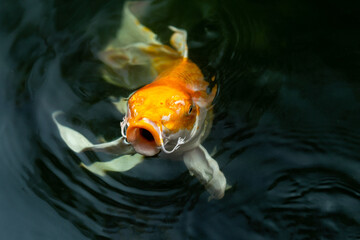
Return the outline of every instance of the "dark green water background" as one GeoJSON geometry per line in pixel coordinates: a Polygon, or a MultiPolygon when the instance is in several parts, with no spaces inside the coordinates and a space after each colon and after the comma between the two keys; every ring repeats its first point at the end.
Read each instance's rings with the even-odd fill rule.
{"type": "Polygon", "coordinates": [[[232,187],[222,200],[207,202],[208,194],[197,180],[189,175],[183,163],[153,158],[122,174],[115,173],[105,178],[99,178],[79,167],[79,163],[111,159],[106,155],[90,153],[74,154],[63,143],[51,118],[51,113],[56,110],[66,111],[67,121],[93,140],[95,135],[103,135],[107,140],[120,136],[119,122],[122,118],[109,101],[110,95],[127,96],[129,92],[109,85],[102,81],[100,72],[101,64],[96,55],[115,34],[121,19],[122,1],[54,0],[0,0],[0,239],[256,239],[360,239],[360,9],[358,1],[312,1],[288,0],[270,1],[248,0],[154,1],[143,20],[165,43],[170,35],[167,25],[188,29],[190,58],[202,68],[206,76],[216,75],[220,90],[216,99],[213,131],[203,145],[210,150],[216,148],[215,157],[232,187]]]}

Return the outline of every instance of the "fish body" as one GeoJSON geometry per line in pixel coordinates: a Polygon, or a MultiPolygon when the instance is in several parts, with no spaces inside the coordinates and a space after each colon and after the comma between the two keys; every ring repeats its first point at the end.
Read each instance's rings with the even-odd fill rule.
{"type": "Polygon", "coordinates": [[[223,197],[227,186],[226,180],[217,163],[201,144],[209,132],[212,120],[212,103],[216,94],[217,86],[210,88],[210,84],[206,81],[199,67],[188,58],[187,35],[186,31],[170,26],[169,28],[174,32],[170,40],[171,47],[163,44],[156,39],[156,35],[150,30],[142,25],[130,11],[131,6],[129,2],[124,6],[123,23],[115,39],[99,54],[99,58],[104,62],[105,66],[103,73],[106,81],[117,86],[129,89],[141,88],[132,93],[126,100],[122,99],[116,104],[119,110],[124,114],[124,118],[120,125],[122,136],[114,141],[100,144],[92,144],[81,134],[57,122],[58,111],[52,115],[64,142],[75,152],[90,151],[88,150],[107,152],[112,154],[125,155],[105,163],[99,162],[85,167],[90,171],[101,175],[108,171],[127,171],[143,161],[144,157],[157,155],[161,157],[179,159],[183,160],[191,175],[196,176],[209,192],[212,198],[219,199],[223,197]]]}
{"type": "Polygon", "coordinates": [[[126,137],[133,146],[137,152],[147,156],[151,156],[160,153],[163,155],[180,155],[181,152],[192,148],[200,143],[201,134],[205,129],[206,124],[204,124],[206,117],[216,92],[216,87],[209,95],[207,91],[209,83],[205,81],[201,71],[197,66],[187,58],[184,58],[175,63],[173,67],[160,74],[154,81],[140,89],[130,96],[128,103],[128,110],[125,119],[127,127],[126,137]],[[181,151],[174,151],[181,147],[181,151]]]}

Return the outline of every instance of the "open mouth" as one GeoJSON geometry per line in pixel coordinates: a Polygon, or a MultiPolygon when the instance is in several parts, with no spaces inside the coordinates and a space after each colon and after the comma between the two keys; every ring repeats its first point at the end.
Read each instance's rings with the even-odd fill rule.
{"type": "Polygon", "coordinates": [[[140,136],[150,142],[155,142],[155,140],[153,136],[150,131],[147,130],[143,128],[140,128],[139,131],[140,131],[139,134],[140,136]]]}
{"type": "Polygon", "coordinates": [[[159,130],[157,126],[153,123],[145,119],[135,123],[129,125],[126,133],[127,141],[134,147],[135,151],[146,156],[152,156],[157,154],[160,150],[159,146],[161,146],[161,142],[159,134],[159,130]]]}

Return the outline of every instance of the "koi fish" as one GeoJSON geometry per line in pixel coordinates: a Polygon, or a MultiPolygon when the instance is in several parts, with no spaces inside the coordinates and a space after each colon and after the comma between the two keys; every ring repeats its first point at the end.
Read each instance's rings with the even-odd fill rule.
{"type": "Polygon", "coordinates": [[[155,34],[140,23],[130,10],[130,3],[127,3],[124,8],[122,24],[116,39],[109,44],[106,49],[99,54],[100,59],[105,63],[104,78],[109,83],[128,89],[134,89],[144,85],[126,99],[122,99],[116,103],[119,110],[125,115],[120,125],[122,136],[114,141],[100,144],[93,144],[81,134],[72,129],[61,124],[56,120],[60,112],[54,112],[53,118],[65,143],[75,152],[91,150],[123,155],[109,162],[98,162],[85,167],[96,174],[104,175],[106,171],[127,171],[143,161],[144,156],[157,156],[167,158],[183,160],[191,175],[196,176],[209,192],[212,198],[219,199],[223,197],[226,187],[226,180],[217,163],[201,144],[210,131],[212,120],[212,103],[217,91],[216,85],[211,89],[198,66],[188,58],[187,31],[170,26],[169,28],[174,32],[170,40],[171,47],[163,44],[157,40],[155,34]]]}

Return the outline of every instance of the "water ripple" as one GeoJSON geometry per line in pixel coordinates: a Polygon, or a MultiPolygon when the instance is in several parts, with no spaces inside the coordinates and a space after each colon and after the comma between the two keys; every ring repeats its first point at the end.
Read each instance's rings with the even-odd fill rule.
{"type": "Polygon", "coordinates": [[[165,2],[154,1],[144,19],[163,41],[171,32],[166,28],[169,24],[189,30],[190,58],[204,70],[207,79],[215,75],[219,89],[214,108],[215,117],[212,131],[204,144],[213,154],[231,186],[222,200],[207,202],[207,192],[198,181],[189,175],[183,163],[151,158],[126,173],[110,173],[105,177],[98,177],[80,167],[80,163],[110,160],[110,156],[99,153],[72,153],[63,142],[51,118],[51,113],[56,110],[64,110],[66,122],[95,141],[97,135],[112,140],[120,135],[119,122],[122,117],[110,103],[109,96],[127,96],[130,92],[104,84],[99,71],[101,64],[95,55],[114,35],[120,23],[122,1],[71,2],[30,0],[7,2],[0,10],[0,85],[0,126],[1,176],[4,192],[0,197],[4,212],[1,222],[6,224],[9,216],[21,228],[42,230],[51,235],[60,232],[65,224],[71,225],[69,235],[79,240],[78,232],[90,239],[354,239],[360,238],[360,175],[359,88],[358,52],[357,20],[348,17],[351,11],[336,9],[329,3],[325,12],[321,5],[302,3],[266,3],[243,1],[206,1],[202,2],[169,0],[165,2]],[[54,224],[55,228],[48,228],[43,219],[54,224]],[[333,16],[339,16],[334,27],[333,16]]]}

